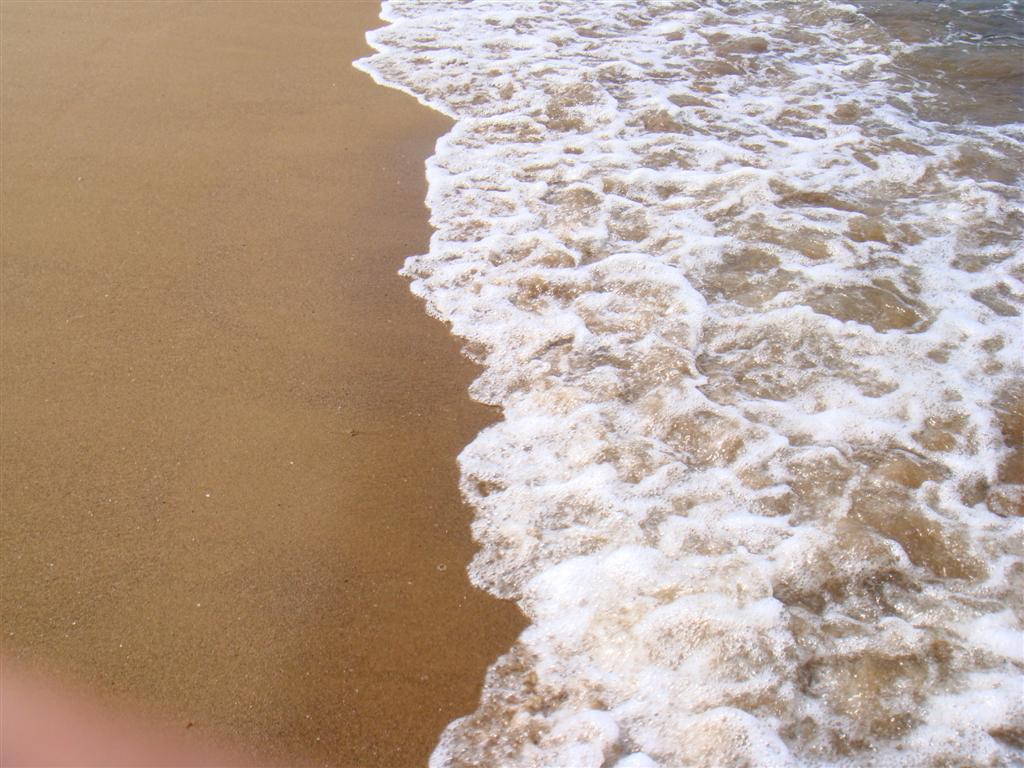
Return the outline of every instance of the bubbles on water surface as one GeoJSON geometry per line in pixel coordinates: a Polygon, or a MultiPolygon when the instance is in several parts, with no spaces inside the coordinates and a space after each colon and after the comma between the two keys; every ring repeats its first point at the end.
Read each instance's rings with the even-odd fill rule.
{"type": "Polygon", "coordinates": [[[367,71],[457,119],[427,167],[434,234],[429,254],[409,259],[405,271],[433,313],[448,321],[484,369],[471,394],[503,408],[505,419],[479,435],[460,457],[463,491],[478,512],[472,531],[481,547],[470,572],[477,585],[519,602],[532,624],[489,674],[478,711],[450,725],[432,761],[438,765],[1008,765],[1021,759],[1022,502],[1024,498],[1024,401],[1020,315],[1024,302],[1020,169],[1024,128],[988,108],[950,120],[948,84],[926,68],[931,37],[830,2],[446,3],[388,2],[367,71]]]}

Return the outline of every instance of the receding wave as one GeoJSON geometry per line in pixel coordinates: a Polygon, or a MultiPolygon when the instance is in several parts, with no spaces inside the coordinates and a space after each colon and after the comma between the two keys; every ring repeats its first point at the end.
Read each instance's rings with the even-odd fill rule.
{"type": "Polygon", "coordinates": [[[436,766],[1011,765],[1024,761],[1021,618],[1024,611],[1024,380],[1022,369],[1024,128],[1019,93],[1022,54],[1020,27],[992,27],[992,14],[1019,21],[1020,4],[775,2],[595,2],[386,2],[364,70],[457,120],[427,165],[434,236],[427,254],[410,258],[403,270],[432,313],[448,322],[483,369],[472,396],[503,408],[504,420],[481,433],[461,454],[462,490],[476,509],[473,582],[520,605],[532,624],[488,675],[478,710],[448,727],[431,762],[436,766]],[[916,12],[928,23],[897,24],[916,12]]]}

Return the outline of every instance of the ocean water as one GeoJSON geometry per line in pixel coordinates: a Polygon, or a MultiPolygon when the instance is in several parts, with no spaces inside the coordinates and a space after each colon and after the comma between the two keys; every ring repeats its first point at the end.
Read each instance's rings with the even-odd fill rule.
{"type": "Polygon", "coordinates": [[[1024,446],[1022,179],[1024,168],[1024,6],[1021,2],[629,0],[392,1],[383,4],[384,27],[368,35],[376,53],[356,66],[457,121],[427,164],[433,236],[428,253],[409,258],[403,270],[431,313],[448,323],[483,369],[470,394],[502,409],[503,420],[479,434],[460,456],[463,493],[476,510],[474,583],[521,606],[531,625],[488,673],[479,708],[447,728],[432,758],[433,766],[1006,766],[1024,764],[1024,446]]]}

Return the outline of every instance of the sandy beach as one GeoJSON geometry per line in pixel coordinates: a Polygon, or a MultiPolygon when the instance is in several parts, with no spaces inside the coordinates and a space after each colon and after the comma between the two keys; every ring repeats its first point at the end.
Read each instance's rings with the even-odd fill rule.
{"type": "Polygon", "coordinates": [[[474,709],[486,666],[509,647],[522,625],[519,611],[470,587],[464,569],[474,550],[453,458],[495,414],[469,400],[465,391],[476,372],[440,323],[429,318],[396,271],[407,255],[424,251],[429,237],[422,162],[449,123],[403,94],[377,86],[350,63],[367,52],[363,32],[379,25],[377,1],[332,3],[2,3],[2,549],[2,653],[18,664],[87,685],[112,700],[151,709],[189,739],[227,740],[266,762],[389,766],[422,765],[447,722],[474,709]]]}

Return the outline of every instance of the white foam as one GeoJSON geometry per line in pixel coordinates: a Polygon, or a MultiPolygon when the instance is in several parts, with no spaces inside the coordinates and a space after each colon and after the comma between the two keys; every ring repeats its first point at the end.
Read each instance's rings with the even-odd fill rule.
{"type": "Polygon", "coordinates": [[[460,455],[463,493],[478,510],[472,531],[481,548],[470,569],[475,584],[519,603],[532,624],[488,675],[480,708],[447,729],[431,765],[566,765],[1009,764],[1019,759],[1021,663],[1021,540],[1019,450],[1024,273],[1021,192],[997,167],[1022,163],[1024,126],[947,126],[917,115],[928,87],[903,69],[906,49],[849,6],[826,2],[474,2],[385,2],[386,26],[367,37],[378,53],[357,66],[457,121],[426,167],[434,233],[429,253],[408,259],[404,272],[431,312],[449,322],[485,371],[471,389],[474,398],[503,407],[504,420],[481,433],[460,455]],[[994,166],[963,161],[979,151],[996,158],[994,166]]]}

